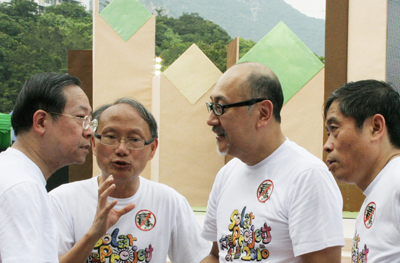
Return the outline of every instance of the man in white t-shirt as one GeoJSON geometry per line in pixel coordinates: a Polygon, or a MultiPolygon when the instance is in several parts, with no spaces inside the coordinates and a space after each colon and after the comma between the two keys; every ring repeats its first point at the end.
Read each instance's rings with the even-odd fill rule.
{"type": "Polygon", "coordinates": [[[94,124],[91,120],[91,108],[88,98],[80,87],[80,82],[77,78],[67,74],[43,73],[34,76],[25,82],[16,100],[11,120],[17,139],[12,146],[0,154],[0,262],[6,263],[25,262],[40,263],[47,262],[51,263],[58,262],[57,247],[57,227],[51,211],[51,204],[45,187],[47,179],[58,169],[69,164],[83,164],[90,148],[90,141],[94,133],[92,128],[94,124]]]}
{"type": "Polygon", "coordinates": [[[280,113],[283,103],[283,93],[277,76],[267,67],[258,63],[247,62],[235,65],[225,72],[216,84],[211,96],[211,103],[206,104],[210,113],[207,123],[216,135],[218,152],[236,157],[223,167],[217,175],[209,199],[202,237],[214,242],[210,255],[201,262],[259,261],[266,262],[292,262],[339,263],[341,259],[341,248],[344,244],[342,221],[342,198],[337,185],[324,163],[301,147],[287,139],[282,133],[280,125],[281,120],[280,113]]]}
{"type": "Polygon", "coordinates": [[[393,86],[383,81],[371,80],[363,80],[347,83],[333,92],[325,104],[325,120],[328,136],[324,149],[327,153],[327,162],[332,173],[338,180],[354,184],[364,193],[366,197],[362,205],[356,221],[356,227],[352,250],[352,262],[374,262],[379,263],[400,262],[400,157],[400,116],[400,96],[393,86]]]}
{"type": "Polygon", "coordinates": [[[63,185],[50,192],[60,233],[59,253],[61,262],[87,263],[102,262],[144,262],[165,263],[168,255],[172,262],[198,263],[209,253],[212,244],[200,237],[201,229],[186,199],[173,189],[165,185],[147,180],[140,176],[146,165],[153,158],[158,145],[157,123],[151,113],[141,104],[135,100],[123,98],[118,100],[113,104],[103,106],[94,112],[93,117],[98,119],[98,126],[92,144],[94,154],[102,174],[90,179],[63,185]],[[127,213],[119,219],[121,212],[127,213]]]}

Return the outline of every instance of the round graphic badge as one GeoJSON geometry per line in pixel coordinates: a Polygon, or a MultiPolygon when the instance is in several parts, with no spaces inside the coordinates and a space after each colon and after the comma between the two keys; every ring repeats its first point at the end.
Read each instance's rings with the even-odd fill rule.
{"type": "Polygon", "coordinates": [[[136,214],[135,219],[136,226],[141,230],[144,231],[149,231],[154,228],[154,227],[156,224],[156,218],[154,214],[150,211],[146,210],[141,210],[136,214]]]}
{"type": "Polygon", "coordinates": [[[270,197],[273,191],[274,185],[272,181],[270,180],[265,180],[265,181],[261,183],[257,190],[257,197],[259,201],[263,203],[267,201],[270,197]]]}
{"type": "Polygon", "coordinates": [[[376,205],[374,202],[370,202],[366,207],[365,209],[364,216],[363,221],[364,219],[364,223],[367,229],[369,229],[372,225],[374,221],[376,214],[376,205]]]}

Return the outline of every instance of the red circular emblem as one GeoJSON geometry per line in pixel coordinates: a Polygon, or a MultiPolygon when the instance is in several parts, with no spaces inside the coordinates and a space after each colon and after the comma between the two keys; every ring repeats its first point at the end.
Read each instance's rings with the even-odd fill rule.
{"type": "Polygon", "coordinates": [[[154,227],[156,224],[156,219],[155,215],[151,212],[147,210],[141,210],[136,214],[135,219],[136,226],[141,230],[144,231],[149,231],[154,228],[154,227]]]}
{"type": "Polygon", "coordinates": [[[363,218],[365,226],[369,229],[372,225],[374,221],[376,214],[376,204],[373,202],[371,202],[366,206],[364,214],[364,218],[363,218]]]}
{"type": "Polygon", "coordinates": [[[260,185],[257,190],[257,197],[259,201],[263,203],[267,201],[269,199],[272,194],[274,186],[273,182],[270,180],[264,180],[260,185]]]}

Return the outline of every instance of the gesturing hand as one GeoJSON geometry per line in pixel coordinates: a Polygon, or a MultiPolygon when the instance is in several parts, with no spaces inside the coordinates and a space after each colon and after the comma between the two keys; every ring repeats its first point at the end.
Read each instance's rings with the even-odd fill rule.
{"type": "Polygon", "coordinates": [[[109,228],[118,222],[119,218],[129,212],[135,208],[135,204],[131,203],[118,210],[113,209],[117,203],[117,199],[110,203],[108,201],[108,197],[116,187],[114,183],[114,179],[111,174],[100,186],[98,192],[98,202],[97,209],[94,221],[91,228],[91,232],[99,239],[104,235],[109,228]]]}

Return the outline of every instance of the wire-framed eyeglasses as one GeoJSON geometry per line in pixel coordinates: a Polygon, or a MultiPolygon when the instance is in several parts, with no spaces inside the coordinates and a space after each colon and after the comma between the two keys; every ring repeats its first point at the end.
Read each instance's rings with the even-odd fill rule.
{"type": "Polygon", "coordinates": [[[254,105],[254,104],[268,99],[266,98],[254,98],[256,99],[252,99],[240,102],[229,104],[223,105],[219,103],[212,103],[206,102],[206,104],[208,111],[209,112],[213,111],[216,116],[220,116],[224,114],[226,108],[234,107],[249,106],[254,105]]]}
{"type": "Polygon", "coordinates": [[[147,145],[151,144],[154,140],[155,139],[154,137],[147,141],[143,139],[139,138],[127,138],[123,139],[115,135],[106,133],[101,135],[95,132],[94,135],[95,138],[99,139],[102,144],[109,146],[115,146],[119,144],[123,140],[125,141],[126,148],[127,147],[131,149],[138,150],[142,149],[147,145]]]}
{"type": "Polygon", "coordinates": [[[52,112],[48,112],[56,115],[70,117],[78,119],[82,121],[82,126],[84,130],[86,130],[90,128],[88,127],[92,127],[93,131],[94,130],[97,128],[98,124],[98,120],[96,119],[91,119],[93,118],[89,115],[83,117],[79,116],[76,116],[64,114],[52,112]]]}

